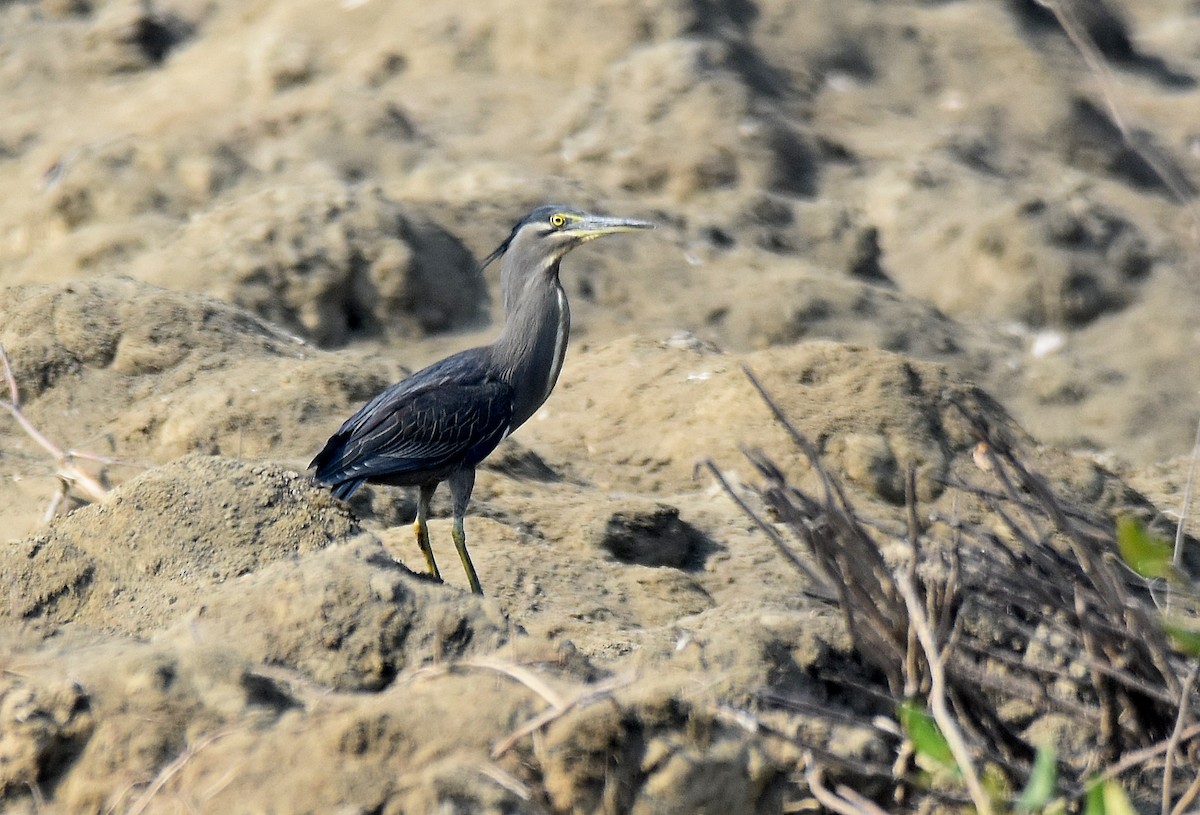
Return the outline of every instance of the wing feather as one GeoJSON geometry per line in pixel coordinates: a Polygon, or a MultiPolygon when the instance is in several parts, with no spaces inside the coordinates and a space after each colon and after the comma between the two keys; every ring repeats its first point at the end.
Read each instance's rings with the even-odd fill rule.
{"type": "Polygon", "coordinates": [[[316,479],[327,484],[411,475],[416,480],[425,472],[432,474],[460,465],[474,466],[500,442],[512,420],[513,398],[511,386],[501,381],[489,380],[460,382],[444,377],[427,376],[415,383],[412,378],[384,391],[343,424],[309,466],[316,468],[316,479]]]}
{"type": "Polygon", "coordinates": [[[512,421],[512,387],[498,378],[488,376],[475,351],[454,355],[382,391],[345,422],[308,466],[316,468],[316,478],[324,484],[339,485],[386,477],[412,477],[415,484],[423,472],[433,476],[447,468],[476,465],[500,443],[512,421]]]}

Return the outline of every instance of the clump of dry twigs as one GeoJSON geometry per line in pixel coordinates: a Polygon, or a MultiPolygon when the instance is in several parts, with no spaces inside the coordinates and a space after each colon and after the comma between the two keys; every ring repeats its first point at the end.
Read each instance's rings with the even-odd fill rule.
{"type": "MultiPolygon", "coordinates": [[[[1159,621],[1148,585],[1118,559],[1113,519],[1092,516],[1086,507],[1066,506],[1046,481],[1026,465],[1019,450],[970,405],[953,401],[978,436],[979,480],[948,485],[981,503],[990,516],[986,524],[918,513],[911,474],[909,480],[905,560],[895,564],[883,555],[880,526],[863,521],[837,479],[824,468],[814,445],[796,430],[751,372],[746,372],[817,477],[816,495],[791,483],[767,453],[745,452],[765,483],[755,489],[762,501],[792,535],[789,542],[745,502],[733,497],[817,589],[811,593],[831,596],[844,619],[858,661],[879,674],[874,687],[860,676],[847,680],[847,695],[872,693],[879,703],[874,715],[859,715],[863,727],[879,727],[879,718],[894,720],[883,731],[896,747],[891,767],[844,761],[819,744],[801,743],[810,753],[808,787],[828,810],[863,813],[875,809],[844,785],[838,793],[825,788],[820,773],[887,781],[893,804],[966,795],[979,813],[996,811],[995,795],[981,778],[1000,772],[1011,789],[1026,784],[1033,771],[1036,751],[1023,734],[1025,725],[1000,711],[1032,704],[1035,715],[1064,714],[1089,734],[1090,749],[1081,752],[1059,745],[1058,795],[1068,801],[1083,799],[1090,781],[1119,777],[1134,790],[1161,790],[1163,815],[1180,815],[1193,805],[1200,790],[1200,722],[1197,718],[1197,659],[1175,652],[1159,621]],[[939,727],[961,775],[959,788],[934,790],[913,768],[913,746],[895,722],[900,705],[917,699],[939,727]]],[[[846,718],[847,711],[821,710],[768,691],[763,705],[791,706],[812,715],[846,718]]]]}

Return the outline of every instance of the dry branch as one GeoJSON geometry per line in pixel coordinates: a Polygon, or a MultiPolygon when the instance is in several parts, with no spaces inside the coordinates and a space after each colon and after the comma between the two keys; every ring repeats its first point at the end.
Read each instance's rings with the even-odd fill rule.
{"type": "Polygon", "coordinates": [[[508,751],[521,739],[538,731],[578,707],[585,707],[611,696],[614,691],[630,684],[637,678],[633,673],[621,674],[602,682],[584,686],[571,696],[564,696],[538,675],[524,666],[513,662],[485,657],[477,657],[419,668],[396,681],[414,681],[445,676],[461,669],[490,671],[507,677],[524,686],[548,704],[548,708],[520,727],[498,744],[492,751],[491,758],[496,759],[508,751]]]}
{"type": "Polygon", "coordinates": [[[163,768],[150,786],[131,805],[127,811],[127,815],[139,815],[147,809],[153,799],[173,777],[181,771],[191,759],[203,750],[218,740],[236,732],[238,728],[228,728],[210,734],[189,746],[175,759],[163,768]]]}
{"type": "MultiPolygon", "coordinates": [[[[864,728],[874,716],[895,716],[895,704],[910,695],[925,695],[966,776],[975,808],[983,812],[990,803],[969,768],[983,761],[1003,770],[1015,788],[1028,780],[1036,752],[997,711],[1009,701],[1063,710],[1080,726],[1095,728],[1098,746],[1086,754],[1061,754],[1063,792],[1073,799],[1082,796],[1088,767],[1152,772],[1151,765],[1166,754],[1175,808],[1195,794],[1197,770],[1177,757],[1200,746],[1200,735],[1186,711],[1197,706],[1197,680],[1188,676],[1192,664],[1171,650],[1143,581],[1119,563],[1113,521],[1059,499],[1047,481],[1027,466],[1016,445],[990,425],[974,406],[946,397],[967,419],[977,438],[976,461],[986,465],[967,471],[987,482],[947,481],[947,486],[1008,528],[1004,535],[994,531],[993,523],[959,520],[957,506],[950,520],[919,514],[911,481],[907,486],[907,528],[897,533],[863,522],[836,478],[825,469],[814,445],[800,434],[749,370],[749,377],[820,483],[812,494],[791,483],[763,451],[744,451],[764,483],[754,491],[808,553],[809,561],[771,528],[789,562],[813,562],[818,568],[800,571],[810,581],[814,571],[834,593],[857,659],[881,672],[887,687],[861,687],[879,680],[821,675],[856,698],[879,699],[875,711],[840,710],[825,717],[831,724],[855,717],[864,728]],[[907,545],[908,559],[898,564],[885,561],[880,540],[907,545]],[[1055,648],[1029,648],[1053,636],[1055,648]]],[[[908,764],[897,764],[892,778],[896,794],[914,793],[918,800],[939,794],[911,781],[908,764]]],[[[856,802],[834,796],[822,805],[861,812],[856,802]]],[[[759,698],[767,706],[788,706],[787,695],[764,693],[759,698]]],[[[799,746],[822,755],[825,747],[794,737],[799,746]]],[[[737,503],[761,527],[768,527],[742,499],[737,503]]],[[[858,769],[821,758],[822,764],[853,773],[858,769]]],[[[821,718],[821,711],[809,708],[803,714],[821,718]]]]}
{"type": "MultiPolygon", "coordinates": [[[[4,376],[9,389],[9,401],[0,401],[0,406],[6,409],[26,434],[54,458],[57,464],[56,474],[63,486],[61,490],[64,496],[67,489],[73,487],[79,490],[88,501],[100,501],[107,495],[108,489],[95,478],[75,464],[75,458],[83,457],[73,451],[65,450],[57,445],[41,432],[35,426],[22,412],[18,385],[4,347],[0,344],[0,362],[3,366],[4,376]]],[[[52,506],[56,507],[63,497],[57,496],[52,506]]]]}

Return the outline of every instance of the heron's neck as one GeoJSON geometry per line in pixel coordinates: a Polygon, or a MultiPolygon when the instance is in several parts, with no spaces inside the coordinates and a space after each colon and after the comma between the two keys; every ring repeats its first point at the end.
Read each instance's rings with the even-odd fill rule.
{"type": "Polygon", "coordinates": [[[524,274],[504,275],[504,298],[506,311],[504,328],[493,347],[496,361],[515,391],[513,430],[526,421],[548,398],[558,378],[567,349],[570,327],[570,314],[566,295],[558,279],[558,265],[524,274]]]}

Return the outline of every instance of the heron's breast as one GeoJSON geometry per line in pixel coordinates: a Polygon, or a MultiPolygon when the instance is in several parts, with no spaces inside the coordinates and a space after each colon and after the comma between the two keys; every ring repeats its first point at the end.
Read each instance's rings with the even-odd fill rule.
{"type": "Polygon", "coordinates": [[[558,379],[565,358],[570,330],[570,313],[564,290],[559,286],[555,291],[558,316],[556,321],[553,354],[543,395],[542,403],[548,398],[558,379]]]}

